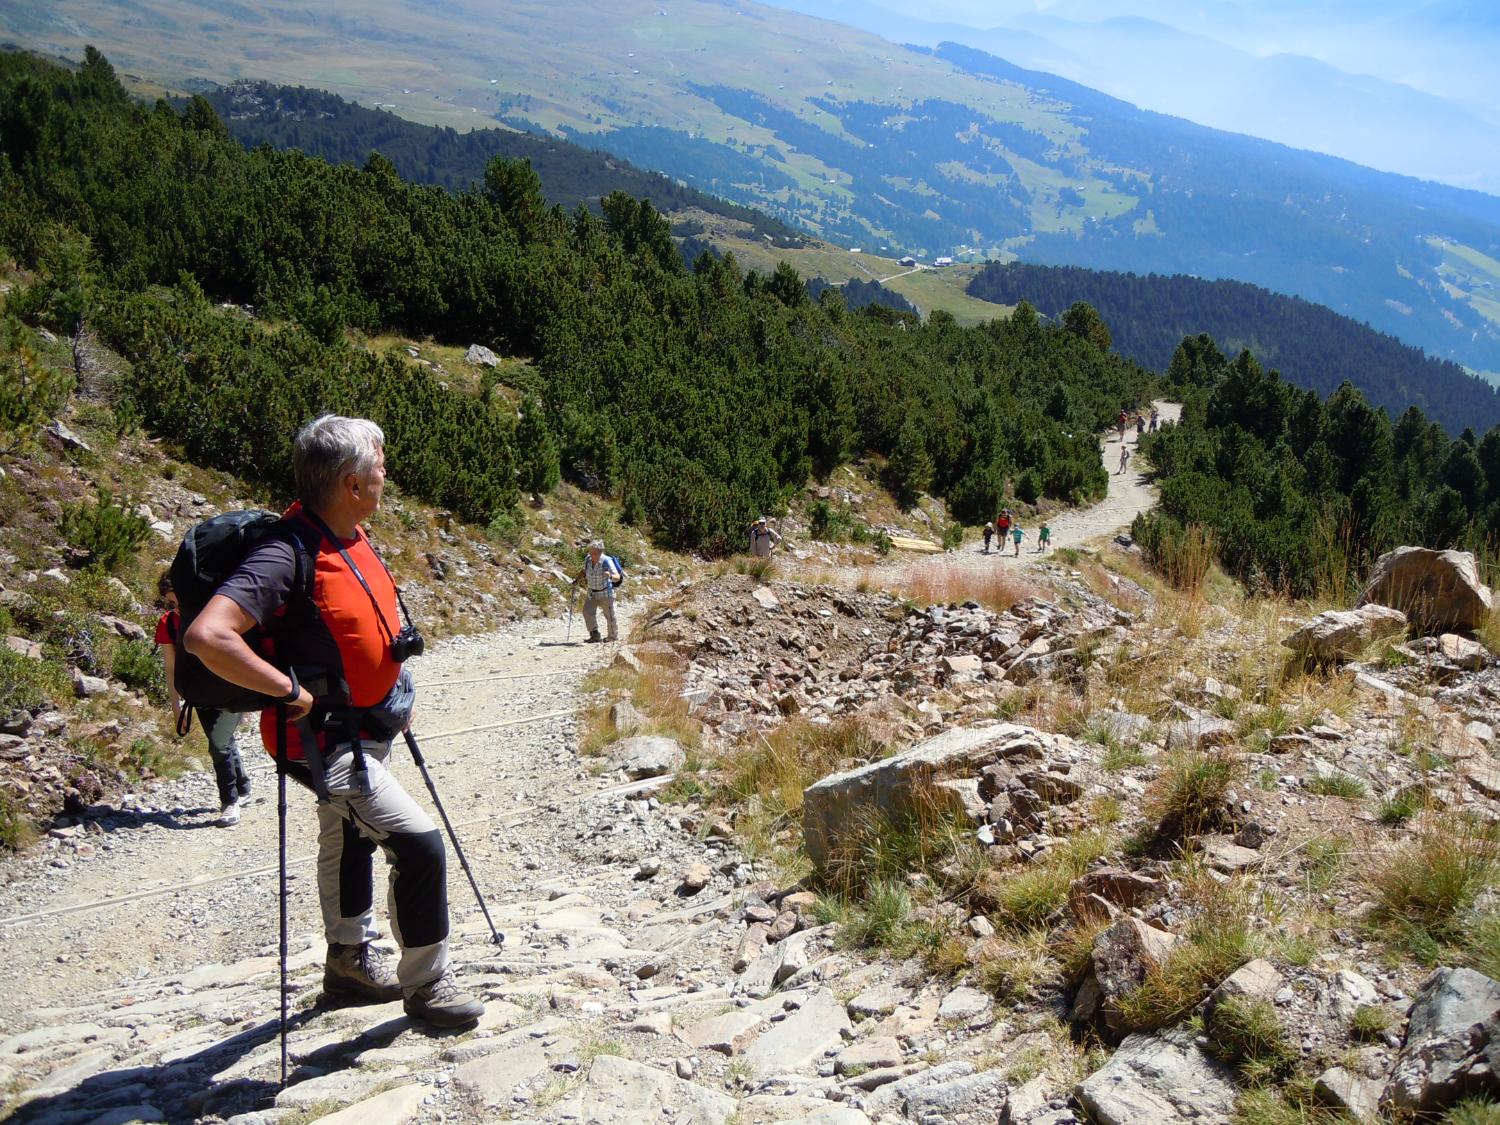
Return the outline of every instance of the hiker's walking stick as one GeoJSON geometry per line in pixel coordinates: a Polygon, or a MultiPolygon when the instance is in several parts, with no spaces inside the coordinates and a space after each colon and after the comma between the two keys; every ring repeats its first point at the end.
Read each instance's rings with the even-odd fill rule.
{"type": "Polygon", "coordinates": [[[493,943],[499,945],[503,943],[503,936],[495,927],[473,872],[456,836],[454,829],[438,794],[414,735],[408,729],[403,731],[403,736],[444,825],[455,852],[472,888],[492,936],[493,943]]]}
{"type": "Polygon", "coordinates": [[[288,1060],[288,973],[289,919],[287,873],[287,706],[279,703],[276,710],[276,762],[278,793],[277,809],[278,817],[279,920],[279,990],[280,1088],[284,1090],[287,1084],[288,1060]]]}
{"type": "Polygon", "coordinates": [[[568,621],[565,636],[565,643],[570,643],[571,627],[573,622],[574,610],[574,603],[576,599],[577,590],[575,585],[570,591],[568,607],[568,621]]]}

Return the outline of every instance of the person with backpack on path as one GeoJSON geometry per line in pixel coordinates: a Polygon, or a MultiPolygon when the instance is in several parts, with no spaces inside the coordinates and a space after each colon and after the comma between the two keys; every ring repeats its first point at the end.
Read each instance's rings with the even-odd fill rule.
{"type": "Polygon", "coordinates": [[[781,537],[775,530],[770,528],[766,516],[760,516],[751,526],[749,540],[750,552],[753,557],[769,559],[774,545],[781,543],[781,537]]]}
{"type": "MultiPolygon", "coordinates": [[[[239,823],[241,803],[250,795],[251,783],[234,740],[241,716],[234,712],[198,709],[198,716],[206,737],[217,786],[220,804],[220,825],[231,826],[239,823]]],[[[181,622],[177,599],[169,575],[163,573],[158,582],[158,590],[164,610],[157,623],[153,642],[162,655],[174,728],[179,737],[187,733],[191,708],[182,701],[177,690],[175,676],[177,648],[181,634],[181,622]]]]}
{"type": "Polygon", "coordinates": [[[575,586],[583,581],[586,592],[583,608],[585,624],[588,631],[587,643],[617,642],[618,638],[614,604],[616,587],[623,579],[623,572],[616,558],[605,554],[602,539],[590,542],[582,570],[571,582],[575,586]],[[607,637],[601,638],[597,625],[597,612],[603,610],[607,628],[607,637]]]}
{"type": "Polygon", "coordinates": [[[1012,515],[1009,509],[1002,509],[995,521],[995,527],[999,553],[1003,555],[1004,546],[1009,533],[1012,522],[1012,515]]]}
{"type": "Polygon", "coordinates": [[[485,1007],[461,987],[449,962],[446,857],[442,834],[389,770],[391,740],[408,728],[416,693],[405,660],[423,649],[420,635],[406,622],[396,585],[360,526],[380,507],[385,477],[384,432],[370,420],[324,415],[304,425],[294,442],[293,468],[298,498],[271,532],[256,543],[186,628],[183,647],[215,676],[277,701],[261,717],[263,740],[274,755],[281,748],[288,774],[318,794],[317,882],[328,948],[324,974],[324,995],[378,1002],[402,999],[406,1015],[437,1027],[468,1027],[477,1022],[485,1007]],[[373,853],[382,848],[390,868],[389,905],[392,932],[401,952],[394,974],[373,949],[373,853]],[[245,635],[257,629],[270,638],[269,660],[253,647],[245,635]]]}
{"type": "Polygon", "coordinates": [[[1050,545],[1051,533],[1050,525],[1047,521],[1043,521],[1038,530],[1038,543],[1036,549],[1038,553],[1045,553],[1050,545]]]}
{"type": "Polygon", "coordinates": [[[988,555],[990,553],[991,543],[994,533],[994,526],[992,522],[987,521],[983,527],[984,553],[988,555]]]}
{"type": "Polygon", "coordinates": [[[1130,450],[1122,444],[1119,462],[1118,475],[1124,474],[1128,466],[1130,458],[1130,450]]]}

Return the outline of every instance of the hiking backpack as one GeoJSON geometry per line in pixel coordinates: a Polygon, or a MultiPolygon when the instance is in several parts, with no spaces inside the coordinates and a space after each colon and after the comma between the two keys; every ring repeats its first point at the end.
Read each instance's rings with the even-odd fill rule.
{"type": "MultiPolygon", "coordinates": [[[[194,525],[186,533],[170,567],[169,576],[178,599],[181,619],[179,640],[225,580],[233,574],[252,549],[273,536],[286,536],[292,544],[295,563],[293,591],[288,601],[289,615],[295,616],[298,610],[311,610],[315,560],[305,542],[282,517],[267,511],[249,509],[224,513],[194,525]]],[[[183,702],[197,709],[236,712],[257,711],[275,704],[278,700],[221,678],[178,643],[175,666],[175,687],[183,702]]],[[[273,634],[258,626],[245,633],[246,642],[260,655],[271,660],[273,634]]]]}
{"type": "Polygon", "coordinates": [[[625,576],[625,569],[618,557],[607,555],[603,557],[611,563],[612,563],[619,577],[610,579],[612,587],[618,587],[623,583],[625,576]]]}

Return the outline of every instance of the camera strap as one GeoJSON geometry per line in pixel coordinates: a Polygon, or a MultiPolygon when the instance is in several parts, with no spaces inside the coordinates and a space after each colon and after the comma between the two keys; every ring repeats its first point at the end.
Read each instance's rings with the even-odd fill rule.
{"type": "MultiPolygon", "coordinates": [[[[395,636],[369,584],[340,539],[316,513],[304,505],[302,511],[334,545],[368,597],[388,643],[394,641],[395,636]]],[[[409,626],[410,618],[393,576],[371,544],[371,551],[384,570],[395,591],[399,609],[409,626]]]]}

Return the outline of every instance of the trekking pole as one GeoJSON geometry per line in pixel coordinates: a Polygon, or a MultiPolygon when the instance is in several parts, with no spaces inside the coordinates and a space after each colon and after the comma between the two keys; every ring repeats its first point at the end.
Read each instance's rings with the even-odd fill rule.
{"type": "Polygon", "coordinates": [[[277,808],[278,814],[279,919],[279,989],[280,1089],[286,1090],[288,1070],[288,978],[289,918],[287,868],[287,707],[282,703],[276,709],[276,759],[278,794],[277,808]]]}
{"type": "Polygon", "coordinates": [[[444,825],[454,850],[467,877],[492,936],[492,942],[497,945],[503,944],[503,935],[496,929],[473,872],[456,836],[454,829],[438,794],[414,735],[407,729],[402,732],[403,736],[444,825]]]}
{"type": "Polygon", "coordinates": [[[568,621],[565,636],[565,643],[570,643],[571,627],[573,622],[574,610],[574,604],[577,592],[576,587],[570,590],[568,609],[568,621]]]}

